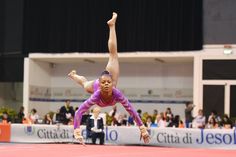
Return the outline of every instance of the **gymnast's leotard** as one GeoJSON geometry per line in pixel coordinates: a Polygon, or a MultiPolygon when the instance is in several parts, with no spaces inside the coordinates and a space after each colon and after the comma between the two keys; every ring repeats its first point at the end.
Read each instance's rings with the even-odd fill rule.
{"type": "Polygon", "coordinates": [[[110,102],[106,102],[102,100],[100,93],[101,93],[99,87],[99,81],[100,80],[96,79],[93,85],[94,93],[84,102],[80,105],[78,110],[76,111],[74,119],[74,127],[75,129],[80,127],[80,124],[83,113],[87,111],[90,107],[96,104],[97,105],[101,107],[113,106],[114,105],[117,103],[121,103],[129,114],[133,117],[138,126],[144,125],[143,124],[141,120],[141,119],[136,111],[125,96],[122,93],[122,92],[117,89],[118,88],[113,87],[112,92],[112,98],[110,102]]]}

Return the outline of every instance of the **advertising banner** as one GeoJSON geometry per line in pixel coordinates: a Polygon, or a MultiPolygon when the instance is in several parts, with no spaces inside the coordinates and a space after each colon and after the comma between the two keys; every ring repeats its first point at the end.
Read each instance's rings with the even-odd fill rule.
{"type": "Polygon", "coordinates": [[[6,124],[1,123],[0,126],[0,142],[10,142],[11,127],[11,125],[6,123],[6,124]]]}
{"type": "MultiPolygon", "coordinates": [[[[178,147],[201,148],[209,148],[232,149],[236,149],[236,129],[194,129],[172,128],[153,128],[149,130],[151,138],[149,145],[155,146],[178,147]]],[[[12,124],[11,135],[11,142],[40,143],[77,142],[73,137],[73,126],[59,125],[32,125],[12,124]]],[[[109,126],[104,128],[105,136],[105,144],[126,145],[144,145],[143,141],[140,138],[140,132],[138,127],[131,127],[121,126],[117,127],[113,126],[109,126]]],[[[86,138],[86,131],[85,126],[81,126],[82,135],[84,136],[85,142],[91,142],[91,140],[86,138]]]]}

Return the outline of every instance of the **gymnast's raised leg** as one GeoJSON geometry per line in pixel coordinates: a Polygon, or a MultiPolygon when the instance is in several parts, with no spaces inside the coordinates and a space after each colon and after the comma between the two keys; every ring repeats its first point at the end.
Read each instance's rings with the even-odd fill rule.
{"type": "Polygon", "coordinates": [[[115,26],[116,26],[117,13],[113,12],[112,18],[107,22],[107,23],[109,27],[109,37],[108,41],[109,57],[108,63],[106,67],[106,70],[110,72],[112,76],[113,84],[113,86],[117,87],[116,86],[118,81],[119,73],[119,63],[118,59],[117,44],[116,30],[115,26]]]}
{"type": "MultiPolygon", "coordinates": [[[[117,17],[117,14],[113,12],[112,18],[111,18],[107,23],[109,27],[109,37],[108,42],[109,56],[108,65],[107,63],[106,69],[112,75],[113,85],[116,87],[119,75],[119,66],[117,50],[117,42],[115,26],[117,17]]],[[[82,86],[87,92],[92,94],[94,91],[93,85],[94,85],[95,80],[88,81],[86,77],[81,75],[78,75],[75,70],[72,70],[68,75],[70,78],[82,86]]]]}

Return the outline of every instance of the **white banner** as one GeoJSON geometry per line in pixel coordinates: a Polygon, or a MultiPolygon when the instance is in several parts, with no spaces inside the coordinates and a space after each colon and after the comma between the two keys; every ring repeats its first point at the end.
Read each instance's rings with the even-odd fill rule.
{"type": "MultiPolygon", "coordinates": [[[[151,141],[148,145],[162,146],[173,147],[179,147],[202,148],[211,148],[236,149],[236,129],[193,129],[171,128],[153,128],[150,130],[151,141]]],[[[73,126],[59,125],[33,125],[11,124],[11,142],[30,143],[46,143],[69,142],[76,142],[73,138],[73,126]]],[[[105,136],[105,144],[138,145],[136,144],[144,145],[143,141],[140,141],[140,133],[138,127],[124,127],[122,126],[118,127],[114,127],[110,126],[104,128],[105,136]]],[[[81,126],[82,134],[87,142],[91,142],[91,140],[86,139],[86,133],[85,126],[81,126]]]]}

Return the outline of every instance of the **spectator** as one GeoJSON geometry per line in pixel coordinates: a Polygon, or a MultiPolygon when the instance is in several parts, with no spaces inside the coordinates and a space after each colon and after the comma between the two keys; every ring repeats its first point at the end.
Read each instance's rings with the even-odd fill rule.
{"type": "Polygon", "coordinates": [[[156,123],[157,127],[162,127],[160,128],[166,127],[166,122],[164,118],[164,114],[162,111],[161,113],[157,115],[155,125],[156,123]]]}
{"type": "Polygon", "coordinates": [[[30,122],[29,118],[24,117],[22,121],[22,124],[31,124],[31,120],[30,122]]]}
{"type": "Polygon", "coordinates": [[[224,115],[222,119],[222,124],[223,128],[228,129],[232,128],[233,123],[232,122],[228,116],[229,115],[225,114],[224,115]]]}
{"type": "Polygon", "coordinates": [[[137,112],[140,118],[142,118],[142,110],[140,109],[138,109],[137,112]]]}
{"type": "Polygon", "coordinates": [[[124,114],[123,117],[122,126],[127,126],[128,124],[127,114],[124,114]]]}
{"type": "Polygon", "coordinates": [[[188,102],[186,103],[185,114],[185,126],[186,128],[190,128],[192,126],[190,126],[192,122],[193,118],[192,113],[192,111],[195,106],[196,105],[191,104],[193,103],[188,102]]]}
{"type": "Polygon", "coordinates": [[[44,118],[44,123],[50,125],[54,124],[53,123],[52,117],[51,117],[49,113],[47,113],[44,118]]]}
{"type": "Polygon", "coordinates": [[[60,110],[59,108],[56,112],[55,114],[54,112],[53,119],[53,123],[58,124],[58,123],[62,123],[63,119],[62,115],[60,114],[60,110]]]}
{"type": "Polygon", "coordinates": [[[152,116],[148,116],[146,119],[146,121],[145,126],[149,129],[152,127],[158,127],[153,123],[152,118],[152,116]]]}
{"type": "MultiPolygon", "coordinates": [[[[206,126],[207,129],[212,129],[219,128],[219,126],[217,122],[215,117],[213,115],[208,121],[207,125],[206,126]]],[[[210,116],[209,115],[209,117],[210,117],[210,116]]]]}
{"type": "Polygon", "coordinates": [[[143,123],[145,123],[147,119],[148,116],[151,116],[147,113],[149,112],[145,112],[143,113],[141,118],[143,123]]]}
{"type": "Polygon", "coordinates": [[[184,124],[182,120],[180,120],[179,123],[179,127],[177,128],[184,128],[184,124]]]}
{"type": "Polygon", "coordinates": [[[23,123],[23,119],[25,118],[24,109],[24,108],[25,107],[21,106],[19,111],[17,115],[17,122],[19,123],[23,123]]]}
{"type": "Polygon", "coordinates": [[[2,123],[11,123],[11,119],[6,111],[5,110],[2,114],[1,120],[2,118],[2,123]]]}
{"type": "Polygon", "coordinates": [[[173,114],[170,107],[166,108],[166,110],[164,114],[165,118],[169,117],[170,121],[173,117],[173,114]]]}
{"type": "Polygon", "coordinates": [[[72,118],[73,120],[74,114],[75,113],[73,108],[74,107],[70,106],[70,100],[66,100],[65,103],[65,105],[60,108],[60,112],[59,112],[61,116],[61,120],[62,120],[61,122],[66,125],[68,125],[68,124],[71,120],[72,118]]]}
{"type": "Polygon", "coordinates": [[[214,109],[213,111],[212,109],[211,114],[208,118],[208,123],[213,117],[217,123],[220,124],[221,123],[221,119],[220,116],[218,116],[216,111],[214,109]]]}
{"type": "Polygon", "coordinates": [[[171,126],[172,120],[169,116],[168,116],[166,116],[165,119],[165,125],[167,128],[170,124],[171,126]]]}
{"type": "Polygon", "coordinates": [[[168,126],[168,127],[172,127],[179,128],[180,120],[180,116],[179,115],[175,115],[175,116],[171,122],[168,126]]]}
{"type": "Polygon", "coordinates": [[[103,145],[104,143],[104,139],[105,135],[103,131],[104,127],[103,118],[99,116],[100,112],[100,108],[99,107],[95,107],[93,111],[93,115],[90,117],[89,118],[87,122],[86,128],[87,132],[87,136],[92,138],[92,143],[95,144],[96,144],[97,137],[100,141],[100,145],[103,145]]]}
{"type": "Polygon", "coordinates": [[[33,108],[30,113],[29,118],[30,122],[32,123],[30,124],[37,124],[39,119],[39,115],[37,114],[37,110],[34,108],[33,108]]]}
{"type": "Polygon", "coordinates": [[[126,126],[127,124],[127,119],[126,121],[123,114],[119,114],[119,116],[117,120],[118,121],[114,121],[116,122],[112,125],[117,126],[126,126]]]}
{"type": "Polygon", "coordinates": [[[128,120],[128,126],[131,126],[135,125],[133,117],[129,115],[128,120]]]}
{"type": "Polygon", "coordinates": [[[158,115],[158,111],[159,110],[155,109],[154,108],[152,118],[152,122],[155,122],[156,120],[156,116],[158,115]]]}
{"type": "Polygon", "coordinates": [[[113,109],[109,112],[109,116],[112,118],[112,122],[111,125],[117,125],[118,123],[118,119],[120,115],[120,113],[118,113],[117,108],[117,106],[115,105],[111,108],[113,109]]]}
{"type": "Polygon", "coordinates": [[[81,123],[81,125],[86,125],[87,121],[91,115],[90,114],[88,109],[82,116],[81,123]]]}
{"type": "Polygon", "coordinates": [[[198,114],[195,118],[193,123],[195,124],[193,124],[194,126],[192,127],[197,128],[205,128],[206,119],[204,115],[203,114],[203,110],[201,109],[199,109],[198,114]]]}
{"type": "Polygon", "coordinates": [[[74,125],[74,120],[75,119],[71,118],[68,123],[67,125],[74,125]]]}

